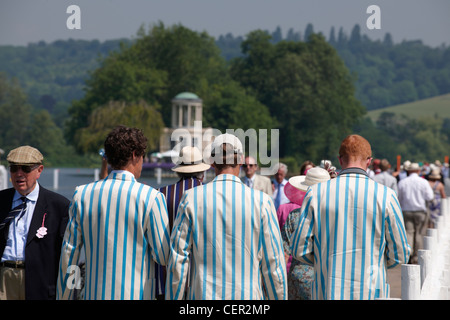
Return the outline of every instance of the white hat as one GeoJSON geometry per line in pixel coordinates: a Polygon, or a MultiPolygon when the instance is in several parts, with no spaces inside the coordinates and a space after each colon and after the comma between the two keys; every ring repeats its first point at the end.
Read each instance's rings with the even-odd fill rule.
{"type": "Polygon", "coordinates": [[[412,163],[407,167],[405,168],[407,172],[408,171],[420,171],[420,167],[418,163],[412,163]]]}
{"type": "Polygon", "coordinates": [[[441,177],[440,170],[438,169],[434,169],[428,177],[428,178],[433,179],[439,179],[437,180],[441,179],[441,177]]]}
{"type": "Polygon", "coordinates": [[[200,150],[196,147],[186,146],[181,149],[178,160],[179,164],[172,168],[172,171],[183,173],[189,173],[207,171],[211,165],[203,163],[203,158],[200,150]]]}
{"type": "Polygon", "coordinates": [[[243,152],[243,147],[241,141],[234,135],[227,133],[219,135],[215,138],[211,146],[211,153],[214,153],[214,151],[222,146],[222,144],[226,143],[231,145],[235,154],[236,153],[242,154],[243,152]]]}
{"type": "Polygon", "coordinates": [[[295,176],[290,178],[289,183],[296,188],[303,191],[307,190],[309,186],[322,182],[326,181],[331,179],[328,171],[322,168],[318,167],[313,167],[307,171],[307,175],[295,176]]]}
{"type": "Polygon", "coordinates": [[[411,161],[407,160],[405,161],[404,161],[403,165],[403,169],[406,170],[407,170],[407,168],[411,165],[411,161]]]}

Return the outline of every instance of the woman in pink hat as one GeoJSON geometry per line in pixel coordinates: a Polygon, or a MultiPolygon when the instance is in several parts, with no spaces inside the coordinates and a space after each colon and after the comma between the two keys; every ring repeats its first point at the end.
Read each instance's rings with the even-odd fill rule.
{"type": "Polygon", "coordinates": [[[289,186],[290,195],[286,194],[289,199],[295,200],[298,207],[291,210],[285,221],[284,226],[281,230],[283,241],[285,255],[289,256],[289,260],[288,277],[288,300],[311,300],[311,286],[313,282],[314,271],[312,266],[304,264],[297,260],[292,259],[289,240],[299,220],[303,199],[309,186],[329,180],[336,176],[334,167],[331,167],[331,162],[325,164],[325,168],[319,167],[310,168],[305,175],[297,176],[290,178],[288,183],[285,188],[289,186]]]}

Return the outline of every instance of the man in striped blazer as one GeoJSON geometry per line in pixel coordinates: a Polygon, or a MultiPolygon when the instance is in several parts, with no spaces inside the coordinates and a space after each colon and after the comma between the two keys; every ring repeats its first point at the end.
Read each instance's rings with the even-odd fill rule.
{"type": "Polygon", "coordinates": [[[85,254],[85,285],[83,295],[85,299],[112,300],[155,299],[155,262],[164,265],[167,261],[169,249],[169,231],[166,201],[161,193],[149,186],[138,182],[141,172],[147,141],[141,130],[119,126],[110,132],[105,141],[105,150],[108,161],[113,170],[105,179],[77,187],[72,200],[69,213],[70,217],[63,240],[57,287],[57,299],[70,299],[77,280],[77,263],[82,247],[85,254]]]}
{"type": "Polygon", "coordinates": [[[339,161],[343,169],[336,178],[310,187],[303,201],[299,223],[291,237],[291,248],[294,258],[314,266],[314,282],[312,288],[312,299],[345,299],[366,300],[389,297],[389,289],[387,275],[387,269],[406,263],[410,255],[410,246],[408,245],[401,208],[395,192],[391,189],[370,179],[366,171],[371,161],[371,146],[367,140],[357,135],[351,135],[343,140],[339,152],[339,161]]]}
{"type": "MultiPolygon", "coordinates": [[[[158,190],[165,196],[167,204],[169,223],[169,231],[171,231],[173,226],[173,222],[175,219],[179,203],[185,191],[194,187],[202,185],[203,178],[206,170],[210,169],[210,165],[203,162],[203,157],[200,151],[197,147],[185,146],[180,151],[177,165],[171,169],[178,174],[180,180],[174,184],[162,187],[158,190]]],[[[156,274],[157,287],[156,290],[158,300],[163,300],[165,295],[166,270],[164,266],[157,265],[156,274]]]]}
{"type": "Polygon", "coordinates": [[[224,300],[241,299],[287,299],[286,267],[281,237],[274,205],[270,196],[263,192],[250,188],[242,183],[238,176],[240,167],[243,162],[242,145],[236,136],[227,134],[217,136],[212,145],[212,165],[217,176],[211,182],[186,191],[180,203],[171,236],[169,261],[167,266],[166,299],[183,299],[187,278],[190,277],[187,299],[211,300],[216,299],[224,300]]]}

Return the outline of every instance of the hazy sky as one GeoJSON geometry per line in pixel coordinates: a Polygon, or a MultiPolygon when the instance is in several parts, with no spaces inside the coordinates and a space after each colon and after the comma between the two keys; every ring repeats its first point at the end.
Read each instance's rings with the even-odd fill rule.
{"type": "Polygon", "coordinates": [[[108,39],[129,38],[134,37],[139,27],[143,24],[146,28],[161,21],[167,26],[178,23],[197,31],[206,31],[214,37],[231,32],[234,36],[245,35],[250,31],[257,29],[273,31],[280,25],[285,36],[290,27],[303,34],[307,24],[312,23],[316,32],[320,31],[328,38],[332,26],[338,31],[342,26],[348,35],[355,24],[359,24],[363,33],[374,39],[382,38],[387,31],[392,35],[395,43],[405,40],[421,40],[430,46],[450,45],[450,0],[0,0],[0,45],[22,45],[43,40],[49,42],[61,39],[96,39],[103,41],[108,39]],[[79,5],[81,12],[81,30],[69,30],[66,26],[66,22],[70,15],[65,11],[69,5],[79,5]],[[366,22],[370,15],[366,11],[370,5],[378,5],[381,10],[381,30],[369,30],[366,26],[366,22]]]}

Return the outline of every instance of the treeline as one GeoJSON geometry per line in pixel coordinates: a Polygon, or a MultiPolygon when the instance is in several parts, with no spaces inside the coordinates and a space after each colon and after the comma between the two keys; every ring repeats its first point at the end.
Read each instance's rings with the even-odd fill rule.
{"type": "MultiPolygon", "coordinates": [[[[349,34],[342,27],[338,30],[332,27],[328,36],[327,40],[336,50],[355,78],[356,96],[367,109],[371,110],[432,97],[450,92],[450,46],[443,45],[435,48],[425,45],[420,40],[410,41],[404,41],[395,43],[391,33],[386,33],[383,40],[372,40],[366,35],[361,33],[360,25],[355,25],[349,34]]],[[[216,43],[227,60],[242,56],[241,45],[244,40],[242,36],[234,36],[229,32],[228,34],[219,36],[216,43]]],[[[281,41],[308,41],[310,35],[314,33],[314,28],[312,24],[308,24],[304,32],[294,31],[291,27],[284,36],[280,26],[273,31],[264,30],[271,38],[271,43],[277,43],[281,41]]]]}
{"type": "MultiPolygon", "coordinates": [[[[450,92],[450,46],[431,47],[423,44],[420,40],[395,42],[390,34],[386,33],[383,40],[372,40],[366,35],[361,33],[360,25],[355,25],[349,34],[343,28],[335,29],[333,26],[325,40],[335,48],[347,67],[355,78],[356,97],[367,110],[371,110],[422,99],[450,92]]],[[[85,82],[89,76],[99,65],[99,60],[111,52],[120,50],[120,44],[128,45],[136,40],[124,38],[102,42],[95,40],[61,40],[50,43],[43,42],[31,43],[27,47],[0,46],[0,71],[18,79],[28,96],[30,104],[39,109],[47,109],[59,127],[63,127],[64,120],[68,117],[67,111],[73,100],[81,99],[84,94],[85,82]]],[[[225,60],[229,62],[234,58],[243,56],[241,46],[246,36],[229,34],[217,37],[215,42],[225,60]]],[[[281,41],[307,42],[310,35],[315,32],[312,24],[308,24],[303,32],[291,28],[285,32],[279,27],[272,31],[264,30],[271,37],[270,42],[275,44],[281,41]]]]}

